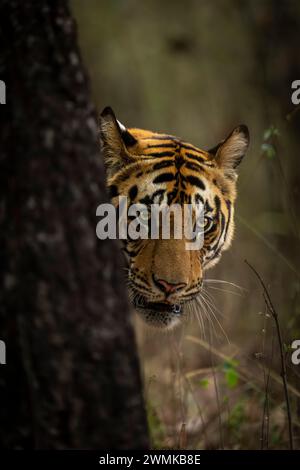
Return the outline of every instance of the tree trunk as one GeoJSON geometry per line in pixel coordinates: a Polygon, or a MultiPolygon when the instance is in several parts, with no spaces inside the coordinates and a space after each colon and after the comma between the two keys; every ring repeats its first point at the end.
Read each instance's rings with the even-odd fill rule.
{"type": "Polygon", "coordinates": [[[0,6],[0,78],[6,82],[6,104],[0,108],[4,117],[0,130],[0,173],[1,177],[0,234],[1,245],[0,276],[0,339],[6,342],[6,365],[0,365],[0,445],[5,448],[147,448],[147,433],[134,335],[129,316],[129,310],[117,242],[96,240],[96,207],[106,200],[103,165],[97,143],[97,127],[87,79],[78,50],[75,26],[65,0],[26,0],[2,0],[0,6]]]}

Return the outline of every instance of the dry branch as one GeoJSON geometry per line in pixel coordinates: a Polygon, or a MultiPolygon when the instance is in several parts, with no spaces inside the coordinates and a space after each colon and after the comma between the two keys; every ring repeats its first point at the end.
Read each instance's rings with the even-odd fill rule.
{"type": "Polygon", "coordinates": [[[290,404],[288,389],[287,377],[282,336],[280,327],[278,314],[274,306],[269,293],[265,284],[260,275],[254,267],[245,259],[245,262],[250,268],[254,273],[258,279],[263,289],[263,297],[267,308],[273,319],[274,319],[277,335],[280,352],[281,368],[281,374],[284,391],[287,413],[290,449],[293,450],[293,441],[292,422],[290,404]]]}

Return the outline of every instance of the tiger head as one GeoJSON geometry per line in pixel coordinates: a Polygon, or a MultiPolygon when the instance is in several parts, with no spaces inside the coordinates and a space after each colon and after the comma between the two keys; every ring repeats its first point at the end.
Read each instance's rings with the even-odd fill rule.
{"type": "Polygon", "coordinates": [[[201,292],[204,272],[218,262],[223,251],[231,245],[234,229],[234,205],[236,197],[236,169],[246,152],[249,142],[249,134],[246,125],[238,126],[219,144],[209,151],[202,150],[174,136],[134,128],[128,129],[117,120],[111,108],[105,108],[100,117],[100,140],[105,162],[107,177],[107,184],[113,205],[117,207],[119,203],[119,196],[126,196],[129,204],[142,204],[150,210],[140,215],[148,225],[151,204],[166,205],[170,207],[175,204],[195,206],[201,201],[204,212],[202,227],[203,241],[200,250],[187,250],[184,236],[180,239],[171,236],[169,239],[132,239],[128,237],[124,242],[124,251],[128,260],[128,280],[130,295],[136,310],[148,324],[160,327],[173,327],[186,317],[191,302],[195,302],[201,292]]]}

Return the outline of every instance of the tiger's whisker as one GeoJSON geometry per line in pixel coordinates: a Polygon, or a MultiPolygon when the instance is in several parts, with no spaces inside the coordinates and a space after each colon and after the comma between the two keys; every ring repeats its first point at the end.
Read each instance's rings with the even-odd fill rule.
{"type": "Polygon", "coordinates": [[[204,279],[204,281],[203,282],[208,284],[209,283],[214,283],[227,284],[240,290],[244,291],[248,290],[232,282],[224,280],[215,279],[211,279],[207,278],[209,279],[204,279]]]}
{"type": "Polygon", "coordinates": [[[221,330],[229,345],[230,343],[230,342],[227,334],[223,327],[219,321],[214,311],[214,307],[215,308],[212,303],[207,300],[209,299],[205,299],[202,295],[202,299],[203,301],[207,306],[207,307],[211,313],[214,319],[221,330]]]}
{"type": "Polygon", "coordinates": [[[230,290],[208,285],[207,288],[223,292],[235,295],[241,297],[242,297],[242,294],[230,290]]]}

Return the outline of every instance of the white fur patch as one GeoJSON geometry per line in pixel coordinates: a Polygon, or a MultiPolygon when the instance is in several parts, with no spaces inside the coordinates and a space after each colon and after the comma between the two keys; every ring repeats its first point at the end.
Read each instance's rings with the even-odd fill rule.
{"type": "Polygon", "coordinates": [[[126,128],[118,119],[117,122],[121,131],[124,132],[126,131],[126,128]]]}

